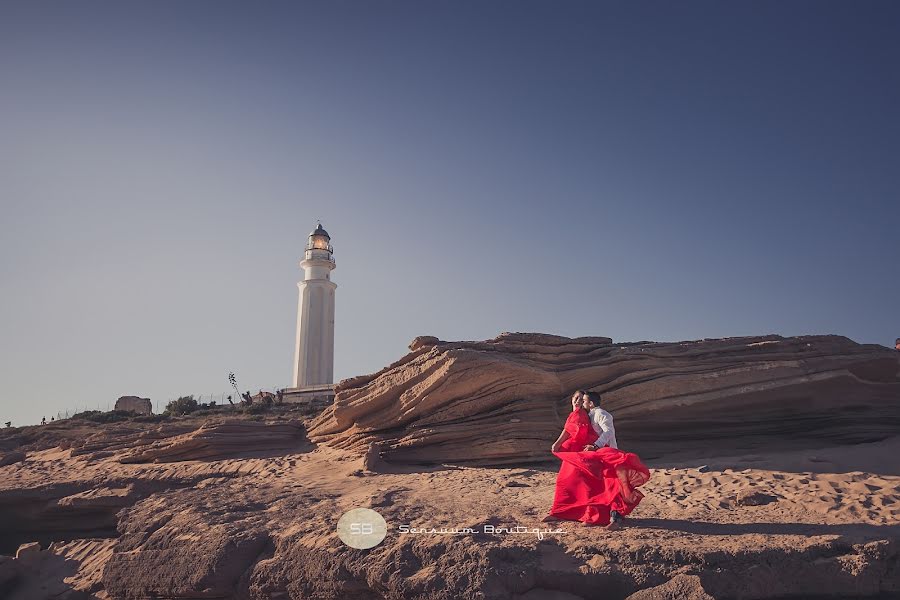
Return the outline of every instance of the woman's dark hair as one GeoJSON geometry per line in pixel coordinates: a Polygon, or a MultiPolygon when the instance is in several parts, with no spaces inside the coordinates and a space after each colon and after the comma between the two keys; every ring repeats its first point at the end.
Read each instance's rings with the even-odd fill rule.
{"type": "Polygon", "coordinates": [[[599,408],[601,401],[601,397],[599,393],[590,391],[584,393],[592,405],[599,408]]]}

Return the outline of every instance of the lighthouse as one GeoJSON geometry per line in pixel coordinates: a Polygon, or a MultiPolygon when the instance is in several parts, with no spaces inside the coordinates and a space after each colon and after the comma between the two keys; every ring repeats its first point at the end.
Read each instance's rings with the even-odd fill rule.
{"type": "Polygon", "coordinates": [[[303,258],[299,263],[304,272],[302,281],[298,282],[299,294],[293,380],[294,392],[306,391],[311,392],[333,389],[335,298],[336,284],[330,280],[331,271],[336,267],[329,235],[319,223],[316,229],[310,233],[303,258]]]}

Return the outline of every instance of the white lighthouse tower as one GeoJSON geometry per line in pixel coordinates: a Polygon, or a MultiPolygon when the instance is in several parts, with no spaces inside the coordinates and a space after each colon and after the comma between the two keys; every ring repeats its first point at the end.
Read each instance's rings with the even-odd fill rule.
{"type": "Polygon", "coordinates": [[[336,284],[330,280],[330,272],[336,267],[329,235],[320,224],[309,236],[304,256],[299,265],[304,271],[304,279],[298,283],[299,297],[293,379],[293,389],[288,392],[291,396],[305,396],[309,397],[333,390],[335,299],[336,284]]]}

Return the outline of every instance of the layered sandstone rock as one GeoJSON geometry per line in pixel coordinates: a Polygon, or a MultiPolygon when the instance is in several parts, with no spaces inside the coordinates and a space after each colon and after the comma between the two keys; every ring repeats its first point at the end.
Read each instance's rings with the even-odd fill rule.
{"type": "Polygon", "coordinates": [[[363,455],[374,441],[379,443],[382,458],[393,463],[447,463],[505,464],[549,459],[549,445],[558,434],[569,410],[568,397],[576,388],[601,392],[606,407],[615,417],[618,441],[624,447],[648,457],[684,450],[719,452],[769,447],[798,447],[881,440],[900,431],[900,364],[897,353],[882,346],[861,345],[841,336],[807,336],[786,338],[776,335],[663,343],[645,342],[614,344],[608,337],[567,338],[543,334],[505,333],[494,339],[480,342],[444,342],[432,337],[416,337],[407,356],[376,373],[346,380],[337,385],[335,403],[310,425],[310,440],[363,455]]]}
{"type": "Polygon", "coordinates": [[[27,456],[25,452],[19,451],[11,451],[13,452],[0,453],[0,467],[12,464],[26,460],[27,456]]]}
{"type": "Polygon", "coordinates": [[[252,414],[215,423],[195,416],[155,425],[140,422],[95,425],[89,445],[76,444],[85,438],[84,422],[71,421],[7,434],[0,442],[28,444],[28,460],[0,467],[0,597],[4,600],[105,600],[232,598],[251,600],[437,600],[644,599],[683,598],[890,597],[900,591],[900,508],[900,472],[892,459],[900,450],[900,438],[860,446],[723,456],[703,462],[654,464],[645,499],[618,532],[564,522],[537,536],[554,493],[556,465],[492,467],[412,466],[377,471],[381,447],[374,443],[366,460],[332,448],[272,450],[248,455],[248,446],[235,442],[245,432],[257,440],[293,422],[284,412],[257,423],[252,414]],[[339,541],[335,526],[342,513],[361,506],[376,509],[390,526],[381,544],[365,551],[351,548],[339,541]],[[214,431],[232,441],[216,446],[215,459],[165,460],[148,464],[120,460],[136,452],[172,448],[173,454],[148,454],[147,459],[183,458],[190,440],[207,439],[214,431]],[[466,527],[472,530],[465,535],[403,531],[402,524],[420,528],[466,527]],[[746,493],[775,496],[776,502],[741,504],[731,500],[746,493]],[[39,541],[41,550],[14,557],[17,547],[39,541]]]}
{"type": "Polygon", "coordinates": [[[309,448],[301,422],[271,423],[233,420],[223,423],[205,424],[198,429],[179,436],[167,438],[136,449],[119,457],[121,463],[165,462],[193,460],[211,460],[251,452],[282,450],[302,451],[309,448]]]}

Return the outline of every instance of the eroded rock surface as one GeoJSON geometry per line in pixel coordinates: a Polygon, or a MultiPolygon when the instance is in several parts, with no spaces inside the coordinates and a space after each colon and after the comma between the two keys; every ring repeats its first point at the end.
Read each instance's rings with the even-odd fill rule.
{"type": "Polygon", "coordinates": [[[900,440],[896,420],[896,356],[840,338],[717,340],[668,345],[614,345],[606,338],[561,338],[520,334],[472,344],[422,339],[413,353],[381,372],[341,382],[342,403],[327,415],[310,418],[284,407],[241,416],[224,407],[218,416],[131,421],[101,425],[76,420],[0,432],[0,451],[23,453],[25,458],[0,467],[0,596],[5,600],[111,600],[220,598],[246,600],[626,600],[685,598],[883,597],[900,593],[900,440]],[[566,522],[549,526],[541,520],[552,503],[557,466],[533,461],[558,433],[557,427],[541,429],[538,417],[562,418],[569,387],[603,390],[617,419],[619,442],[657,451],[644,499],[618,532],[566,522]],[[364,551],[344,546],[334,529],[342,513],[361,506],[377,510],[388,523],[388,534],[378,546],[364,551]],[[467,428],[484,434],[500,427],[508,419],[508,443],[497,432],[480,442],[467,428]],[[430,451],[451,458],[442,465],[414,464],[430,451]],[[42,548],[14,558],[17,548],[33,541],[42,548]],[[690,453],[690,432],[710,444],[690,453]],[[317,430],[318,446],[304,436],[310,426],[317,430]],[[781,421],[748,417],[782,415],[781,421]],[[683,421],[684,431],[666,429],[683,421]],[[539,449],[525,451],[530,438],[539,449]]]}
{"type": "MultiPolygon", "coordinates": [[[[366,460],[326,447],[248,453],[235,445],[219,447],[215,459],[146,463],[122,462],[122,457],[156,443],[134,435],[129,445],[122,426],[101,426],[96,429],[90,452],[31,448],[28,460],[0,468],[0,541],[7,556],[0,556],[0,591],[7,600],[182,598],[288,599],[499,600],[634,598],[772,598],[816,594],[873,595],[900,591],[898,532],[900,477],[885,460],[900,451],[900,437],[874,444],[796,452],[721,457],[706,461],[707,471],[699,472],[696,464],[651,464],[653,475],[643,489],[647,496],[618,533],[567,522],[552,526],[557,532],[536,533],[548,525],[539,521],[552,502],[555,467],[423,467],[378,473],[361,471],[366,460]],[[376,509],[390,525],[386,540],[371,550],[350,549],[338,540],[334,527],[342,513],[361,506],[376,509]],[[728,501],[748,491],[778,497],[777,503],[743,506],[728,501]],[[20,544],[37,541],[47,549],[12,557],[20,544]],[[439,528],[470,528],[473,533],[462,535],[434,533],[439,528]],[[400,525],[417,528],[421,533],[404,532],[400,525]]],[[[211,430],[211,425],[182,419],[175,429],[211,430]]],[[[286,422],[252,424],[280,429],[286,422]]],[[[189,433],[162,439],[190,439],[189,433]]]]}
{"type": "Polygon", "coordinates": [[[302,423],[296,422],[271,424],[243,421],[232,421],[227,423],[213,424],[205,424],[196,430],[176,437],[167,438],[139,448],[120,457],[118,461],[135,463],[148,462],[169,462],[189,460],[207,460],[231,456],[244,452],[259,452],[277,450],[290,450],[301,451],[309,448],[302,423]]]}
{"type": "Polygon", "coordinates": [[[601,392],[606,408],[614,415],[618,438],[628,449],[648,458],[678,449],[717,453],[726,448],[811,447],[824,444],[878,441],[896,433],[900,427],[900,363],[897,353],[882,346],[857,344],[840,336],[770,336],[699,340],[689,342],[612,344],[610,338],[577,338],[515,333],[480,342],[444,342],[432,337],[415,338],[408,355],[377,373],[340,382],[334,404],[310,425],[310,440],[363,455],[372,442],[379,442],[386,462],[418,464],[438,463],[505,464],[547,459],[546,447],[558,434],[569,410],[568,397],[576,388],[601,392]]]}

